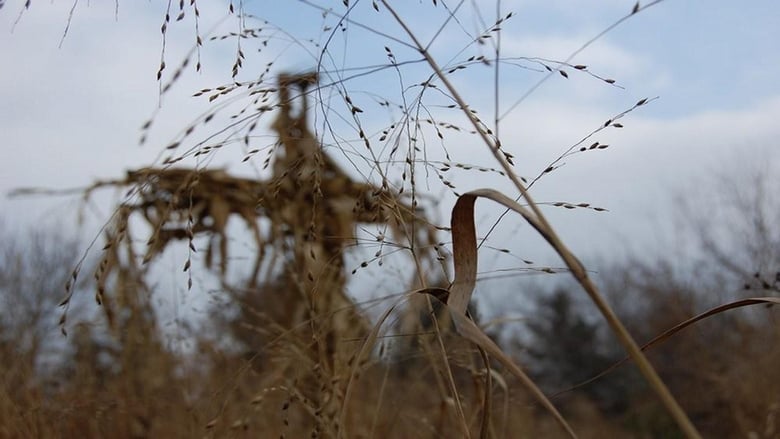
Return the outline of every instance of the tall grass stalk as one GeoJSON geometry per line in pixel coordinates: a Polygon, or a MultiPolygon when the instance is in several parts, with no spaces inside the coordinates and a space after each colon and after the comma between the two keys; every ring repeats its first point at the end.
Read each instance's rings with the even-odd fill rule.
{"type": "MultiPolygon", "coordinates": [[[[479,123],[475,115],[468,111],[468,105],[447,77],[429,52],[403,20],[386,0],[382,0],[383,6],[388,9],[416,46],[473,126],[476,131],[528,205],[531,212],[519,205],[518,213],[541,234],[560,256],[575,278],[597,307],[628,353],[684,433],[690,438],[697,438],[701,437],[685,412],[676,400],[620,320],[599,292],[596,286],[589,277],[583,265],[563,243],[549,223],[497,146],[488,136],[479,123]]],[[[451,303],[454,308],[465,310],[467,303],[451,303]]]]}

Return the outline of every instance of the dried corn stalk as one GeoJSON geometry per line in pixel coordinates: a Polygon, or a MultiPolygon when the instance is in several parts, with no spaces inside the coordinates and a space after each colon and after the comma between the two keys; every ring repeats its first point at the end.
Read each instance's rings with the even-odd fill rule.
{"type": "MultiPolygon", "coordinates": [[[[265,297],[266,301],[282,301],[281,313],[270,318],[280,326],[290,329],[308,321],[310,359],[326,377],[317,381],[331,383],[320,399],[325,416],[334,415],[340,404],[341,387],[348,374],[348,364],[358,344],[343,341],[363,338],[369,329],[368,322],[345,292],[344,249],[355,242],[355,228],[358,223],[385,224],[392,230],[395,238],[421,248],[435,244],[435,231],[414,208],[386,188],[355,181],[324,153],[307,125],[305,92],[316,80],[316,75],[282,76],[279,80],[279,112],[272,128],[278,133],[281,152],[275,159],[272,178],[266,182],[232,176],[221,170],[166,168],[145,168],[128,172],[124,180],[97,183],[86,192],[108,185],[131,187],[132,198],[118,208],[106,247],[106,254],[96,273],[99,301],[105,303],[104,291],[109,276],[127,264],[135,266],[137,258],[148,264],[173,241],[186,240],[194,252],[196,235],[209,236],[205,262],[211,267],[216,257],[222,282],[235,290],[270,291],[257,287],[260,273],[268,255],[285,256],[284,269],[288,291],[281,297],[265,297]],[[232,217],[239,217],[252,233],[257,250],[249,278],[237,284],[227,280],[229,253],[227,226],[232,217]],[[142,217],[152,230],[142,259],[135,255],[128,226],[131,216],[142,217]],[[291,91],[297,91],[303,99],[300,112],[293,115],[291,91]],[[258,223],[262,217],[270,221],[270,228],[264,233],[258,223]],[[128,258],[119,258],[117,251],[124,244],[128,258]]],[[[110,318],[115,312],[107,305],[106,313],[110,318]]],[[[184,270],[191,269],[189,257],[184,270]]]]}

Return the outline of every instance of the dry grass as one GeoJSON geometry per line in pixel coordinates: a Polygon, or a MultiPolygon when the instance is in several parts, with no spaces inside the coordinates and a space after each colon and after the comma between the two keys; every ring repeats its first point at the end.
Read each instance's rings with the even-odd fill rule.
{"type": "MultiPolygon", "coordinates": [[[[288,437],[333,436],[337,427],[351,437],[448,437],[464,435],[463,423],[473,437],[481,435],[487,370],[472,344],[457,335],[449,324],[440,329],[445,358],[437,355],[437,337],[427,325],[407,348],[387,324],[377,336],[379,350],[360,361],[340,423],[322,413],[322,387],[333,383],[331,372],[319,369],[311,353],[312,327],[305,324],[290,328],[273,319],[271,305],[290,287],[282,278],[277,284],[235,293],[243,314],[198,330],[192,337],[200,340],[196,350],[176,356],[159,339],[160,326],[146,301],[127,303],[114,331],[100,324],[78,324],[70,330],[67,352],[48,368],[34,366],[62,348],[45,347],[35,351],[24,350],[25,345],[2,343],[3,389],[0,405],[4,437],[193,437],[234,437],[253,436],[288,437]],[[223,349],[214,338],[215,333],[237,340],[242,349],[223,349]],[[447,381],[450,374],[461,406],[458,410],[447,381]]],[[[729,431],[729,436],[776,437],[777,329],[771,308],[757,315],[731,314],[712,318],[698,331],[685,330],[649,353],[664,378],[707,437],[729,431]]],[[[611,271],[630,273],[628,280],[615,279],[605,292],[616,300],[619,315],[626,317],[637,337],[645,340],[707,306],[706,291],[685,291],[666,273],[629,266],[611,271]]],[[[552,399],[580,437],[674,437],[679,433],[636,375],[625,408],[617,412],[600,409],[601,401],[578,391],[552,399]]],[[[560,427],[532,401],[519,380],[498,364],[492,364],[489,437],[561,437],[560,427]]],[[[61,256],[51,253],[58,246],[28,250],[23,246],[12,246],[3,259],[20,261],[12,270],[2,270],[3,300],[21,298],[44,266],[59,267],[61,274],[41,291],[40,299],[27,302],[24,314],[41,316],[44,330],[37,335],[50,340],[52,328],[44,329],[63,279],[69,275],[60,259],[72,261],[77,249],[61,256]]],[[[113,283],[107,296],[145,297],[139,283],[128,277],[113,283]]],[[[3,340],[28,340],[36,329],[25,322],[13,327],[4,317],[3,340]]],[[[553,333],[538,348],[566,342],[566,334],[553,333]]],[[[577,346],[587,353],[608,340],[597,338],[577,346]]],[[[340,340],[350,350],[357,350],[364,340],[340,340]]],[[[610,386],[609,381],[600,380],[585,387],[610,386]]],[[[44,243],[56,240],[41,234],[44,243]]]]}
{"type": "MultiPolygon", "coordinates": [[[[659,303],[679,312],[673,319],[666,308],[646,311],[627,328],[585,269],[557,235],[540,206],[605,211],[588,203],[535,202],[528,189],[555,171],[567,156],[608,149],[593,138],[607,128],[623,128],[621,119],[653,100],[645,98],[609,119],[562,152],[529,181],[516,173],[514,154],[500,141],[499,82],[495,80],[496,115],[492,123],[482,120],[452,80],[456,73],[483,64],[498,74],[502,59],[500,34],[512,15],[499,13],[465,47],[488,46],[487,52],[443,64],[391,3],[381,0],[371,6],[405,33],[397,38],[352,20],[348,1],[344,11],[323,10],[323,18],[337,21],[323,28],[329,44],[336,28],[346,33],[346,23],[392,42],[395,48],[384,46],[385,66],[361,68],[354,76],[342,68],[324,68],[335,48],[316,45],[317,71],[298,74],[276,71],[270,62],[256,79],[241,80],[248,50],[280,42],[272,31],[247,26],[258,19],[246,13],[243,1],[228,6],[239,28],[224,35],[201,34],[196,2],[180,3],[176,21],[168,9],[161,29],[164,41],[170,25],[193,12],[196,43],[177,70],[167,77],[165,44],[157,73],[161,95],[170,91],[195,57],[199,71],[202,41],[236,40],[230,83],[200,90],[214,106],[167,144],[157,164],[130,172],[121,180],[95,183],[84,195],[109,185],[127,189],[124,198],[103,231],[105,241],[93,274],[95,297],[104,315],[71,323],[67,314],[85,287],[79,276],[90,265],[85,255],[61,281],[67,284],[60,326],[69,336],[67,349],[47,369],[39,367],[45,352],[32,342],[21,350],[10,341],[30,338],[24,325],[4,319],[1,350],[5,371],[0,406],[3,437],[465,437],[591,437],[700,436],[697,428],[710,432],[725,408],[690,397],[701,388],[729,408],[728,432],[774,438],[779,400],[753,397],[775,379],[770,371],[779,350],[739,346],[741,370],[705,372],[712,346],[698,342],[668,362],[648,359],[643,350],[666,341],[690,325],[738,307],[779,303],[773,296],[732,302],[695,317],[702,310],[693,293],[677,292],[659,303]],[[641,374],[622,414],[602,412],[592,395],[575,393],[565,404],[551,398],[511,351],[487,334],[469,308],[478,278],[479,250],[493,229],[478,242],[475,224],[475,201],[486,198],[517,214],[548,243],[598,311],[604,326],[612,332],[641,374]],[[215,273],[234,310],[188,330],[197,344],[189,353],[175,353],[166,345],[152,299],[160,290],[150,284],[149,267],[179,240],[186,243],[187,290],[196,288],[193,271],[203,266],[215,273]],[[393,279],[402,293],[375,302],[358,302],[348,295],[346,257],[352,247],[378,249],[351,273],[393,257],[408,275],[393,279]],[[483,143],[497,163],[496,169],[454,161],[445,143],[445,131],[483,143]],[[447,175],[452,169],[490,174],[508,180],[519,194],[515,200],[493,189],[469,188],[463,192],[447,175]],[[230,219],[241,219],[253,243],[250,273],[241,280],[232,269],[230,219]],[[400,77],[399,103],[350,88],[350,81],[385,70],[400,77]],[[241,177],[206,165],[231,145],[237,147],[262,178],[241,177]],[[433,181],[455,200],[448,228],[429,220],[433,206],[423,194],[433,181]],[[377,128],[366,116],[369,105],[400,111],[387,126],[377,128]],[[424,65],[424,79],[409,88],[403,67],[406,63],[424,65]],[[272,142],[261,145],[259,133],[271,115],[272,142]],[[628,330],[647,339],[673,327],[641,348],[628,330]],[[734,383],[751,375],[746,365],[762,371],[744,387],[734,383]],[[365,309],[378,306],[379,318],[372,321],[365,309]],[[206,135],[201,133],[222,119],[223,124],[206,135]],[[689,308],[682,307],[674,300],[692,300],[689,308]],[[343,170],[343,162],[351,162],[355,172],[343,170]],[[401,60],[398,50],[414,53],[401,60]],[[310,100],[317,103],[311,120],[310,100]],[[455,276],[449,275],[449,253],[455,276]]],[[[616,81],[571,63],[567,60],[521,59],[541,72],[540,81],[579,74],[615,87],[616,81]]],[[[757,344],[769,325],[734,316],[742,326],[732,332],[757,344]]],[[[7,298],[20,297],[27,281],[40,273],[1,281],[7,298]]],[[[26,305],[38,317],[49,312],[54,293],[46,291],[46,300],[26,305]]],[[[614,27],[657,2],[640,5],[579,49],[573,56],[614,27]]],[[[154,119],[143,126],[142,143],[147,141],[154,119]]],[[[445,7],[444,27],[457,13],[445,7]]],[[[733,366],[725,358],[717,358],[718,366],[733,366]]],[[[20,260],[16,249],[5,260],[20,260]]],[[[35,255],[48,257],[45,249],[35,249],[35,255]]]]}

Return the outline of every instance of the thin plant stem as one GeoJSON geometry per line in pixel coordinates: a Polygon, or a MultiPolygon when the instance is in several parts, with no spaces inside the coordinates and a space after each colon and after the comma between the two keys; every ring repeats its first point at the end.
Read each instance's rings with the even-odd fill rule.
{"type": "Polygon", "coordinates": [[[561,257],[574,276],[597,307],[630,356],[636,363],[642,374],[657,394],[682,431],[690,438],[700,439],[700,435],[686,414],[655,370],[625,327],[595,286],[581,263],[562,242],[549,224],[539,208],[500,151],[497,145],[491,141],[473,114],[469,111],[466,103],[448,79],[429,52],[422,46],[414,34],[386,0],[382,0],[383,5],[388,9],[414,43],[470,121],[482,139],[527,203],[531,213],[524,209],[519,212],[527,219],[534,219],[545,238],[561,257]]]}

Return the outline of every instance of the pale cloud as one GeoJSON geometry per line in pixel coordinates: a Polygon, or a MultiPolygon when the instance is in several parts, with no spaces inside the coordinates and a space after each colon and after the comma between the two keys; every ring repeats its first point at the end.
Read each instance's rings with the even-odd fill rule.
{"type": "MultiPolygon", "coordinates": [[[[680,198],[709,197],[716,188],[701,183],[716,175],[724,175],[737,181],[748,180],[756,162],[780,159],[777,154],[770,154],[780,136],[780,94],[760,100],[755,106],[725,110],[707,110],[675,118],[664,117],[664,99],[649,103],[621,119],[624,128],[606,128],[582,144],[587,146],[596,141],[610,146],[606,149],[589,151],[563,159],[560,168],[542,178],[531,191],[537,202],[584,202],[610,210],[602,213],[582,209],[570,210],[548,206],[543,208],[568,245],[587,262],[598,260],[593,257],[630,249],[660,256],[681,244],[674,222],[681,221],[680,198]]],[[[516,170],[525,177],[534,178],[567,149],[620,111],[633,105],[635,100],[615,109],[556,101],[544,101],[521,107],[503,122],[501,131],[504,148],[516,156],[516,170]]],[[[490,243],[497,247],[510,249],[515,254],[538,262],[557,263],[558,259],[530,228],[518,216],[510,215],[491,237],[490,243]]],[[[504,178],[461,171],[448,176],[461,192],[482,187],[493,187],[511,196],[517,193],[504,178]]],[[[496,166],[487,148],[474,137],[464,137],[450,143],[452,155],[468,163],[496,166]]],[[[478,230],[485,234],[503,210],[485,201],[478,206],[478,230]]],[[[486,249],[487,266],[513,264],[513,260],[486,249]]],[[[441,216],[445,217],[453,199],[443,203],[441,216]]]]}
{"type": "MultiPolygon", "coordinates": [[[[568,82],[557,76],[548,81],[540,91],[545,97],[558,96],[571,100],[584,99],[610,99],[614,96],[620,96],[626,90],[630,92],[639,89],[646,94],[657,94],[669,89],[672,84],[672,74],[660,63],[638,49],[604,39],[593,44],[570,61],[574,65],[586,65],[590,72],[602,78],[615,80],[617,88],[584,73],[568,67],[562,67],[569,75],[568,82]]],[[[568,57],[582,46],[582,42],[587,40],[590,34],[561,36],[523,35],[503,39],[503,57],[537,57],[549,60],[546,64],[553,68],[559,67],[554,61],[565,61],[568,57]]],[[[522,90],[526,89],[538,79],[531,76],[522,74],[509,67],[505,69],[507,76],[516,75],[519,79],[508,84],[522,90]]],[[[528,66],[538,67],[526,62],[528,66]]]]}
{"type": "MultiPolygon", "coordinates": [[[[537,35],[518,35],[511,38],[503,38],[502,47],[505,56],[520,56],[539,57],[554,60],[563,61],[583,45],[583,41],[587,41],[590,35],[543,36],[537,35]]],[[[650,61],[643,58],[630,50],[605,41],[601,41],[593,45],[571,61],[574,64],[586,64],[595,68],[608,68],[617,74],[626,75],[636,75],[648,67],[650,61]]]]}
{"type": "MultiPolygon", "coordinates": [[[[62,50],[57,48],[70,5],[35,3],[12,33],[0,38],[0,51],[4,64],[1,74],[0,140],[6,159],[0,163],[0,192],[23,186],[69,187],[89,185],[97,178],[117,178],[127,169],[152,164],[161,149],[209,105],[190,97],[192,90],[228,82],[234,48],[227,45],[204,51],[204,73],[186,75],[170,97],[166,97],[149,146],[137,147],[139,128],[158,105],[156,72],[160,59],[161,4],[120,2],[119,20],[114,22],[113,1],[78,8],[62,50]]],[[[593,138],[612,147],[566,159],[566,166],[542,180],[535,190],[541,201],[585,201],[611,209],[610,214],[553,210],[552,216],[578,248],[592,253],[621,244],[620,233],[652,240],[653,224],[646,221],[649,215],[663,216],[672,210],[672,194],[686,188],[687,177],[717,166],[717,158],[738,147],[749,156],[755,147],[778,137],[776,120],[780,118],[780,99],[758,96],[754,105],[735,108],[723,101],[713,109],[668,116],[676,96],[684,96],[686,90],[677,88],[678,80],[670,66],[627,43],[605,38],[587,49],[573,62],[586,64],[596,73],[615,78],[627,87],[623,91],[572,71],[569,80],[553,77],[539,92],[509,115],[502,123],[502,138],[507,149],[516,155],[519,171],[532,178],[564,150],[613,115],[629,107],[640,98],[660,94],[662,98],[624,118],[625,129],[610,129],[593,138]]],[[[549,29],[546,33],[508,27],[502,42],[505,56],[536,56],[563,60],[598,30],[588,23],[573,29],[549,29]]],[[[472,138],[451,137],[448,146],[457,160],[495,166],[487,150],[472,138]]],[[[193,28],[185,21],[171,28],[168,50],[168,74],[193,44],[193,28]]],[[[489,81],[476,82],[456,74],[454,79],[469,101],[490,109],[489,81]]],[[[26,220],[39,218],[51,203],[1,199],[0,206],[26,220]]],[[[515,70],[503,69],[503,105],[513,102],[533,81],[513,76],[515,70]]],[[[486,184],[513,193],[502,178],[465,175],[453,179],[465,189],[486,184]]],[[[222,17],[222,3],[202,3],[204,17],[222,17]]],[[[0,14],[0,29],[10,29],[16,13],[0,14]]],[[[606,2],[587,14],[600,14],[614,2],[606,2]]],[[[19,2],[5,5],[12,12],[19,2]]],[[[704,72],[715,77],[716,69],[704,72]]],[[[360,61],[359,53],[349,57],[360,61]]]]}
{"type": "MultiPolygon", "coordinates": [[[[777,154],[769,154],[780,135],[780,127],[776,122],[780,117],[780,96],[769,96],[754,107],[731,110],[707,111],[672,120],[650,116],[641,110],[621,120],[626,128],[619,129],[611,128],[595,136],[592,140],[610,144],[607,150],[587,152],[565,160],[566,165],[545,178],[538,188],[539,200],[585,202],[610,209],[610,213],[600,214],[557,211],[555,217],[574,246],[586,254],[605,253],[625,245],[662,252],[664,246],[674,244],[673,220],[678,220],[679,198],[707,196],[714,188],[699,185],[708,177],[721,174],[738,181],[747,180],[756,162],[778,158],[777,154]]],[[[568,137],[568,141],[537,141],[543,147],[527,151],[528,155],[552,159],[594,126],[586,123],[600,119],[578,116],[569,108],[550,109],[550,114],[567,114],[583,122],[569,126],[561,124],[543,132],[554,133],[557,139],[568,137]]],[[[544,114],[538,114],[537,120],[545,120],[544,114]]]]}
{"type": "MultiPolygon", "coordinates": [[[[596,257],[628,247],[661,253],[676,242],[672,223],[679,194],[696,195],[701,175],[724,170],[736,178],[752,169],[740,161],[760,160],[780,135],[780,96],[773,89],[778,64],[770,45],[755,69],[751,64],[722,76],[719,63],[739,64],[735,59],[719,60],[716,53],[695,52],[698,63],[688,64],[681,54],[674,60],[664,60],[665,53],[686,51],[686,32],[718,46],[717,26],[696,28],[696,21],[681,16],[686,26],[667,26],[668,37],[679,35],[680,47],[647,49],[659,36],[641,26],[657,13],[678,14],[681,2],[668,2],[624,25],[622,31],[638,30],[634,39],[603,38],[572,61],[588,65],[595,73],[616,79],[625,89],[614,88],[571,70],[569,80],[556,76],[502,121],[501,134],[505,148],[516,156],[518,173],[532,178],[572,144],[642,97],[662,97],[622,119],[625,128],[604,130],[592,139],[611,147],[567,158],[564,166],[544,178],[532,189],[537,201],[587,202],[611,211],[601,212],[543,207],[567,244],[589,264],[596,257]],[[698,87],[697,106],[686,106],[690,91],[685,85],[698,87]],[[715,60],[703,68],[701,58],[715,60]],[[759,83],[761,90],[747,87],[759,83]],[[722,84],[731,87],[725,95],[722,84]]],[[[18,187],[41,186],[55,189],[89,185],[97,179],[120,178],[127,169],[153,164],[162,148],[210,105],[189,95],[195,90],[229,82],[235,47],[231,42],[209,46],[203,53],[203,73],[190,72],[164,100],[147,146],[137,147],[140,127],[158,107],[156,73],[161,53],[160,23],[165,2],[120,2],[119,21],[114,20],[113,2],[80,2],[62,49],[57,49],[72,2],[35,2],[11,35],[9,31],[22,2],[9,1],[0,15],[0,143],[0,195],[18,187]]],[[[567,1],[503,3],[518,14],[507,27],[502,39],[503,56],[534,56],[562,60],[633,5],[633,1],[597,1],[584,10],[567,1]],[[561,23],[540,19],[539,11],[531,13],[525,8],[539,4],[549,14],[563,13],[561,23]]],[[[78,197],[12,200],[0,196],[0,209],[8,221],[34,224],[46,219],[67,224],[80,204],[78,197]]],[[[560,262],[544,242],[517,217],[509,215],[500,225],[488,244],[512,250],[513,255],[555,266],[560,262]]],[[[409,60],[420,55],[366,34],[353,26],[347,34],[334,33],[333,47],[344,51],[350,66],[385,62],[384,43],[409,60]],[[370,45],[377,49],[367,57],[363,51],[370,45]]],[[[453,74],[453,80],[467,99],[489,122],[492,105],[491,72],[487,67],[470,77],[470,70],[453,74]]],[[[473,137],[446,133],[447,147],[456,161],[498,167],[487,149],[473,137]]],[[[192,46],[195,33],[188,19],[171,27],[166,51],[169,75],[192,46]]],[[[506,108],[541,76],[506,67],[502,71],[501,105],[506,108]]],[[[450,177],[460,191],[488,186],[516,195],[504,177],[455,170],[450,177]]],[[[348,85],[388,94],[401,88],[394,71],[379,74],[353,81],[348,85]]],[[[480,255],[480,271],[519,265],[516,258],[484,247],[480,255]]],[[[306,21],[290,12],[282,23],[300,26],[298,34],[322,38],[321,25],[335,20],[306,21]]],[[[172,291],[185,285],[178,276],[182,254],[171,252],[161,262],[172,291]]],[[[502,210],[485,201],[477,205],[478,233],[485,234],[502,210]]],[[[204,19],[200,28],[207,30],[225,14],[224,2],[199,2],[204,19]]],[[[454,197],[442,189],[432,174],[433,196],[441,201],[436,222],[446,223],[454,197]]],[[[453,24],[453,34],[443,33],[435,48],[456,53],[468,42],[453,24]]],[[[399,277],[404,264],[376,269],[374,282],[399,277]]],[[[314,62],[298,52],[291,62],[287,51],[277,62],[304,69],[314,62]]],[[[430,72],[416,64],[417,70],[404,70],[405,86],[424,79],[430,72]]],[[[120,196],[110,191],[96,202],[105,216],[120,196]]],[[[385,16],[381,29],[398,36],[399,27],[385,16]]],[[[229,152],[212,165],[241,162],[229,152]]],[[[246,70],[260,70],[267,59],[253,52],[257,62],[246,70]]],[[[90,239],[99,231],[93,222],[84,233],[90,239]]],[[[441,154],[432,135],[431,159],[441,154]]],[[[424,26],[428,17],[420,15],[413,20],[424,26]]],[[[733,34],[732,47],[740,47],[739,35],[733,34]]],[[[325,62],[339,69],[340,59],[325,62]]],[[[760,50],[749,41],[741,46],[760,50]]]]}
{"type": "MultiPolygon", "coordinates": [[[[126,170],[153,164],[162,146],[169,142],[200,113],[209,108],[208,102],[190,97],[193,91],[206,86],[212,87],[229,81],[230,71],[224,53],[202,50],[202,73],[195,73],[193,60],[188,72],[160,102],[156,72],[160,62],[162,40],[159,28],[163,11],[158,6],[121,2],[118,19],[114,21],[114,9],[103,3],[77,8],[67,36],[59,49],[60,38],[67,22],[67,8],[61,4],[36,4],[23,14],[13,33],[0,38],[0,50],[5,66],[0,72],[0,99],[4,104],[0,109],[0,140],[7,159],[0,163],[0,192],[4,193],[0,204],[6,212],[15,212],[27,220],[49,216],[50,211],[42,200],[9,200],[4,197],[10,190],[21,187],[67,188],[88,186],[97,179],[120,178],[126,170]],[[157,109],[161,101],[163,105],[156,118],[149,144],[143,147],[138,146],[141,126],[157,109]]],[[[170,27],[167,43],[165,81],[194,45],[194,27],[185,20],[170,27]]],[[[215,4],[201,5],[203,17],[220,17],[215,4]]],[[[12,27],[13,14],[0,14],[0,27],[6,31],[12,27]]],[[[212,27],[213,22],[202,18],[203,29],[212,27]]],[[[69,210],[74,203],[66,203],[64,209],[69,210]]]]}

